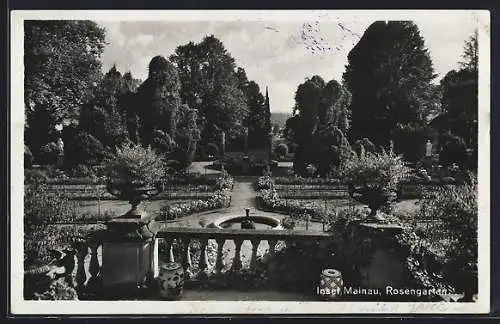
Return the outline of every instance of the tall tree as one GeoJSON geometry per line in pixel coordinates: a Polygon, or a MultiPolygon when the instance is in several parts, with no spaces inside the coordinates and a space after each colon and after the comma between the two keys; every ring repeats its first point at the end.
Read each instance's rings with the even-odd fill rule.
{"type": "Polygon", "coordinates": [[[105,146],[113,148],[120,145],[127,137],[126,121],[123,109],[120,105],[123,101],[123,97],[128,91],[128,87],[125,80],[114,65],[104,76],[94,93],[93,98],[86,104],[82,107],[80,119],[80,128],[94,136],[105,146]]]}
{"type": "Polygon", "coordinates": [[[119,104],[120,111],[125,120],[128,136],[131,141],[137,144],[139,136],[138,134],[139,128],[139,122],[138,115],[136,110],[137,108],[136,104],[138,100],[136,94],[138,88],[142,82],[140,79],[134,79],[130,71],[123,75],[123,77],[125,88],[125,93],[121,96],[119,104]]]}
{"type": "Polygon", "coordinates": [[[65,120],[75,121],[79,118],[80,108],[88,99],[101,76],[101,66],[100,57],[103,51],[105,43],[105,31],[92,21],[67,21],[27,20],[24,24],[25,35],[24,44],[25,77],[24,82],[25,96],[24,96],[26,120],[26,140],[35,155],[40,146],[46,144],[51,138],[55,125],[65,120]]]}
{"type": "Polygon", "coordinates": [[[191,42],[176,49],[175,53],[170,58],[178,68],[181,85],[181,97],[183,102],[198,110],[198,125],[202,131],[202,140],[206,143],[210,141],[217,141],[221,131],[225,131],[231,139],[241,134],[241,128],[248,111],[244,93],[238,88],[238,80],[236,76],[236,67],[234,59],[227,51],[221,41],[212,35],[206,37],[198,44],[191,42]]]}
{"type": "Polygon", "coordinates": [[[138,88],[135,104],[136,114],[140,123],[139,132],[142,145],[150,145],[153,141],[153,134],[155,130],[160,130],[171,135],[176,133],[177,112],[181,103],[180,96],[180,83],[177,68],[170,62],[162,56],[156,56],[150,60],[148,77],[138,88]]]}
{"type": "Polygon", "coordinates": [[[352,94],[351,111],[352,115],[351,136],[353,140],[364,138],[368,138],[377,145],[388,145],[391,138],[391,132],[398,123],[405,124],[413,122],[422,122],[430,110],[435,108],[435,98],[431,82],[435,77],[429,53],[425,46],[423,39],[416,24],[410,21],[378,21],[370,25],[356,45],[348,55],[348,63],[344,77],[349,90],[352,94]]]}
{"type": "Polygon", "coordinates": [[[190,165],[194,158],[198,141],[200,140],[200,132],[196,124],[197,116],[197,111],[184,104],[180,108],[177,114],[177,125],[175,137],[176,147],[174,155],[174,159],[179,162],[178,165],[179,168],[184,168],[190,165]]]}
{"type": "Polygon", "coordinates": [[[348,130],[349,124],[348,107],[350,103],[350,95],[346,88],[334,80],[327,83],[319,76],[314,76],[298,86],[295,97],[294,116],[288,120],[286,129],[288,139],[297,144],[294,163],[294,169],[298,174],[307,175],[307,164],[315,164],[318,174],[325,175],[340,163],[341,149],[347,148],[348,142],[344,134],[348,130]]]}
{"type": "Polygon", "coordinates": [[[266,97],[264,97],[260,91],[259,85],[254,81],[249,81],[245,71],[242,67],[237,68],[236,76],[238,81],[238,86],[245,96],[246,103],[248,108],[248,114],[244,121],[244,126],[248,127],[249,132],[248,135],[248,146],[252,149],[261,149],[267,147],[267,134],[269,133],[270,119],[269,99],[266,87],[266,97]]]}
{"type": "Polygon", "coordinates": [[[464,48],[464,52],[462,56],[463,61],[459,62],[461,68],[469,71],[476,74],[478,73],[479,60],[478,58],[479,50],[478,33],[477,28],[465,43],[464,48]]]}
{"type": "Polygon", "coordinates": [[[463,139],[469,148],[477,149],[478,103],[478,54],[477,31],[475,31],[473,35],[465,42],[463,60],[460,64],[462,69],[449,71],[441,81],[442,99],[442,105],[444,112],[439,118],[442,122],[439,128],[441,132],[449,131],[453,134],[463,139]]]}

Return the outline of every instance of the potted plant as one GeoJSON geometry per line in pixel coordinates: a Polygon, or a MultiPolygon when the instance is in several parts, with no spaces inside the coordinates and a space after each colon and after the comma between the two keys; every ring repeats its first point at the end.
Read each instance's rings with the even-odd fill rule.
{"type": "Polygon", "coordinates": [[[166,166],[162,158],[157,155],[150,147],[144,149],[141,145],[124,145],[118,149],[113,158],[109,159],[106,163],[108,174],[107,190],[113,195],[121,199],[129,201],[132,206],[131,210],[122,216],[125,218],[143,218],[147,215],[138,208],[141,201],[149,198],[158,194],[163,190],[162,181],[166,173],[166,166]]]}
{"type": "Polygon", "coordinates": [[[348,186],[350,196],[358,201],[368,205],[370,212],[366,220],[378,222],[385,220],[382,216],[376,213],[382,206],[390,205],[397,197],[397,189],[399,182],[407,177],[410,170],[405,164],[401,157],[395,155],[391,152],[374,153],[368,152],[364,152],[366,153],[354,156],[344,164],[341,170],[341,175],[344,181],[348,186]]]}

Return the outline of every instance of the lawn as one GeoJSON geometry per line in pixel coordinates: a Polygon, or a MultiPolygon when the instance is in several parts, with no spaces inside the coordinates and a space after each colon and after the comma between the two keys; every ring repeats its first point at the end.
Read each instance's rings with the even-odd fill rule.
{"type": "MultiPolygon", "coordinates": [[[[131,206],[128,201],[120,200],[84,200],[82,201],[77,201],[76,204],[77,206],[75,211],[79,214],[83,214],[88,213],[102,215],[107,213],[112,214],[118,216],[123,214],[130,210],[131,206]]],[[[159,214],[161,208],[168,204],[174,204],[183,203],[189,200],[157,200],[145,201],[141,203],[140,207],[148,213],[152,215],[159,214]]]]}
{"type": "MultiPolygon", "coordinates": [[[[354,204],[355,207],[360,208],[369,208],[367,206],[349,199],[325,199],[327,200],[319,199],[283,199],[286,201],[299,201],[302,205],[311,204],[315,204],[321,208],[331,210],[339,208],[343,208],[350,207],[354,204]]],[[[394,203],[394,212],[398,214],[404,214],[411,215],[417,211],[419,207],[417,199],[412,199],[408,200],[404,200],[394,203]]]]}

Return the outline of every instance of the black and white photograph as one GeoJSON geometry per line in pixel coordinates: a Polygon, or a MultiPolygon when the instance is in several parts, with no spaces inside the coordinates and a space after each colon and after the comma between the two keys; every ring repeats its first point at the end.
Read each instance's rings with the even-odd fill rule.
{"type": "Polygon", "coordinates": [[[13,314],[216,314],[485,313],[489,311],[490,291],[490,158],[490,14],[483,10],[408,10],[96,11],[32,11],[13,11],[11,25],[11,300],[13,314]]]}

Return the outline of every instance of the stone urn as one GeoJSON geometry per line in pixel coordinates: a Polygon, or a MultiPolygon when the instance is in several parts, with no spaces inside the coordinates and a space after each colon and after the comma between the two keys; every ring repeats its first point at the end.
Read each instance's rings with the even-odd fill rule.
{"type": "Polygon", "coordinates": [[[163,191],[163,187],[159,184],[153,186],[151,185],[143,185],[139,184],[137,185],[116,181],[110,181],[107,185],[107,191],[111,194],[117,197],[122,200],[128,200],[132,207],[128,212],[120,217],[122,218],[143,219],[147,217],[147,213],[139,207],[140,203],[144,200],[148,199],[157,195],[163,191]]]}
{"type": "Polygon", "coordinates": [[[397,190],[395,189],[381,187],[376,184],[365,183],[360,185],[361,184],[348,183],[348,189],[349,195],[355,200],[359,202],[367,205],[370,209],[370,213],[368,216],[367,220],[378,222],[384,221],[385,220],[382,216],[377,213],[382,206],[387,205],[393,202],[397,197],[397,190]]]}
{"type": "Polygon", "coordinates": [[[184,270],[181,264],[173,262],[169,262],[160,267],[158,279],[160,298],[168,300],[179,300],[183,295],[185,275],[184,270]]]}

